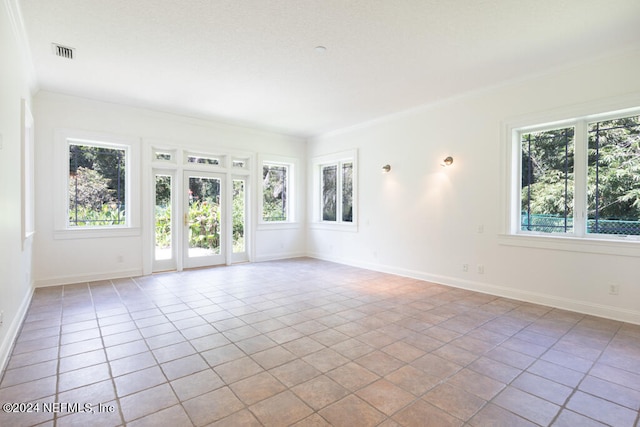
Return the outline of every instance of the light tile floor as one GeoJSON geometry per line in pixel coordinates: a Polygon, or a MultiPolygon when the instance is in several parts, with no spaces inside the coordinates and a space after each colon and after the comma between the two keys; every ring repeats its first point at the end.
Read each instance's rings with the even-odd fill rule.
{"type": "Polygon", "coordinates": [[[0,402],[26,403],[8,409],[39,410],[21,414],[0,412],[1,426],[255,426],[537,426],[638,426],[640,403],[640,326],[633,325],[326,262],[305,258],[37,289],[0,386],[0,402]]]}

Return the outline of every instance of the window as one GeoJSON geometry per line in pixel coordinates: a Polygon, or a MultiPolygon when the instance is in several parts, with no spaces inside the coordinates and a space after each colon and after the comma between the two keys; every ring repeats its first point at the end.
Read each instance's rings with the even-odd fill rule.
{"type": "Polygon", "coordinates": [[[246,244],[245,239],[246,229],[246,178],[234,178],[233,181],[232,212],[232,253],[241,253],[246,252],[246,244]]]}
{"type": "Polygon", "coordinates": [[[249,164],[248,159],[233,159],[232,162],[232,168],[237,169],[247,169],[249,164]]]}
{"type": "Polygon", "coordinates": [[[171,162],[173,161],[173,154],[170,152],[156,151],[154,155],[154,161],[171,162]]]}
{"type": "Polygon", "coordinates": [[[202,156],[198,155],[188,154],[187,157],[187,163],[196,164],[217,166],[221,164],[221,162],[219,158],[207,156],[202,156]]]}
{"type": "Polygon", "coordinates": [[[262,209],[262,220],[266,222],[285,222],[290,220],[289,210],[290,198],[290,174],[291,165],[265,162],[264,161],[262,173],[263,192],[262,209]]]}
{"type": "Polygon", "coordinates": [[[513,190],[519,194],[517,206],[513,206],[512,220],[519,216],[518,228],[512,226],[512,230],[524,234],[563,235],[575,237],[624,237],[636,239],[640,234],[640,114],[634,113],[593,116],[565,122],[555,126],[540,126],[517,129],[513,132],[515,150],[519,155],[518,169],[514,177],[519,173],[519,187],[513,190]]]}
{"type": "Polygon", "coordinates": [[[356,164],[357,150],[352,150],[314,158],[312,168],[314,174],[313,181],[314,201],[313,206],[314,212],[313,219],[317,226],[336,227],[343,229],[348,226],[356,226],[357,189],[356,184],[356,164]]]}
{"type": "Polygon", "coordinates": [[[588,124],[588,142],[587,199],[587,234],[640,235],[640,115],[609,120],[604,120],[588,124]]]}
{"type": "Polygon", "coordinates": [[[126,225],[126,164],[127,152],[126,148],[80,141],[70,140],[68,148],[69,160],[68,223],[69,227],[85,227],[118,226],[126,225]]]}
{"type": "Polygon", "coordinates": [[[521,230],[531,231],[568,233],[573,231],[574,143],[574,130],[571,126],[554,130],[520,133],[522,167],[521,220],[521,230]]]}
{"type": "Polygon", "coordinates": [[[55,232],[53,237],[60,239],[89,238],[138,235],[140,231],[140,171],[137,165],[139,161],[139,139],[84,131],[56,130],[56,148],[54,156],[55,172],[55,191],[53,207],[55,232]]]}
{"type": "Polygon", "coordinates": [[[322,221],[337,222],[353,222],[353,161],[350,160],[321,166],[321,181],[322,185],[321,198],[321,217],[322,221]]]}

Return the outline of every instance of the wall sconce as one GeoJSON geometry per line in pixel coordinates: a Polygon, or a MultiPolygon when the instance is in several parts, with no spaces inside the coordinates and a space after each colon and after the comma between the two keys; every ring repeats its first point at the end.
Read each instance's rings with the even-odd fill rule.
{"type": "Polygon", "coordinates": [[[387,173],[391,170],[391,166],[388,164],[387,164],[382,167],[382,169],[383,173],[387,173]]]}
{"type": "Polygon", "coordinates": [[[454,158],[450,156],[448,156],[442,161],[441,166],[446,167],[452,165],[454,158]]]}

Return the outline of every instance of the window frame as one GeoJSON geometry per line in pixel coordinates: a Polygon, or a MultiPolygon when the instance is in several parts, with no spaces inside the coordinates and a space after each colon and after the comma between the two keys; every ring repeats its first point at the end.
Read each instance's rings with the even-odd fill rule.
{"type": "Polygon", "coordinates": [[[257,184],[255,188],[259,189],[256,193],[258,214],[257,215],[257,229],[274,228],[289,228],[298,226],[298,215],[296,206],[298,201],[297,194],[297,176],[298,170],[297,163],[297,159],[282,156],[272,155],[260,155],[256,165],[256,176],[257,184]],[[286,220],[276,221],[264,221],[264,194],[263,169],[264,165],[282,166],[287,168],[287,196],[288,200],[286,208],[286,220]]]}
{"type": "MultiPolygon", "coordinates": [[[[563,122],[555,124],[545,124],[538,126],[519,128],[514,130],[513,137],[514,150],[517,150],[517,161],[515,166],[517,169],[517,179],[514,183],[517,198],[516,203],[519,205],[517,210],[518,222],[514,226],[516,234],[551,236],[569,236],[582,237],[579,231],[583,223],[582,213],[585,206],[580,203],[582,199],[581,195],[584,191],[578,190],[578,181],[581,181],[581,173],[584,172],[581,167],[581,161],[585,147],[578,143],[578,139],[583,137],[583,132],[580,132],[582,123],[574,122],[563,122]],[[573,228],[573,232],[555,233],[551,233],[539,231],[525,230],[521,229],[521,221],[520,217],[522,209],[523,188],[517,183],[522,182],[522,157],[523,153],[522,146],[522,135],[525,134],[563,129],[564,128],[573,128],[574,132],[573,142],[574,146],[574,162],[573,215],[567,218],[572,218],[573,228]]],[[[515,204],[512,209],[516,210],[515,204]]],[[[514,218],[517,213],[513,213],[514,218]]]]}
{"type": "Polygon", "coordinates": [[[587,233],[587,191],[588,167],[588,124],[596,122],[632,116],[640,114],[640,98],[633,96],[626,99],[615,101],[609,100],[598,105],[583,105],[567,109],[517,118],[503,123],[502,147],[503,155],[503,189],[501,203],[503,207],[502,228],[500,243],[508,245],[586,252],[634,256],[640,256],[640,236],[632,235],[599,234],[587,233]],[[522,192],[521,186],[522,172],[522,151],[520,134],[556,129],[564,127],[574,127],[574,184],[573,233],[551,233],[521,230],[520,223],[522,192]]]}
{"type": "Polygon", "coordinates": [[[140,234],[140,203],[133,202],[140,200],[139,140],[136,138],[114,135],[72,130],[56,130],[55,143],[55,180],[58,190],[54,194],[54,239],[93,238],[121,236],[134,236],[140,234]],[[71,226],[68,221],[69,207],[69,150],[71,145],[81,145],[124,150],[125,154],[125,218],[125,225],[71,226]]]}
{"type": "Polygon", "coordinates": [[[312,190],[313,200],[312,206],[313,212],[311,226],[313,228],[336,229],[347,231],[357,231],[358,227],[358,184],[357,149],[345,151],[316,157],[312,159],[311,170],[313,174],[312,184],[313,186],[312,190]],[[323,169],[332,166],[336,166],[337,170],[336,189],[336,220],[323,220],[323,189],[324,185],[323,174],[323,169]],[[342,219],[343,207],[343,164],[352,163],[352,221],[345,221],[342,219]]]}

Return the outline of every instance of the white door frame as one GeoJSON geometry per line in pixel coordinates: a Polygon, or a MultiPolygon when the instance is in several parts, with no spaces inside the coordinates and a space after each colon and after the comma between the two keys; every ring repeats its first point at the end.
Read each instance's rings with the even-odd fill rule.
{"type": "Polygon", "coordinates": [[[223,178],[222,195],[228,200],[223,200],[223,228],[230,231],[223,234],[224,260],[223,264],[230,264],[238,262],[251,262],[253,256],[256,224],[254,218],[256,208],[253,191],[256,153],[230,151],[226,150],[218,151],[210,155],[220,160],[219,164],[195,164],[188,161],[188,157],[196,153],[208,153],[212,147],[195,147],[159,140],[145,140],[142,162],[142,184],[145,189],[142,201],[145,221],[143,221],[142,234],[143,239],[142,274],[148,275],[157,272],[173,270],[178,271],[191,267],[189,263],[185,263],[185,232],[184,219],[185,207],[182,193],[186,187],[184,178],[186,170],[198,174],[214,173],[223,178]],[[155,260],[155,187],[157,174],[172,176],[172,256],[170,260],[155,260]],[[245,180],[245,253],[233,253],[233,238],[232,234],[233,220],[233,179],[245,180]]]}

